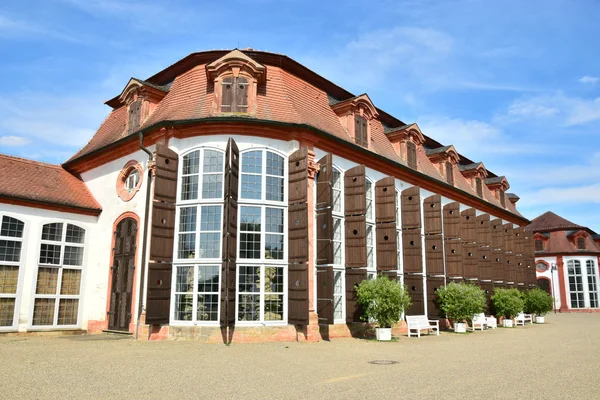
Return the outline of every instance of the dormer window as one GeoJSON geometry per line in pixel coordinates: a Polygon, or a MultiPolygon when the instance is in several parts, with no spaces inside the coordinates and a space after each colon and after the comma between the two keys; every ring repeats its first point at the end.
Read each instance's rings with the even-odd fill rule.
{"type": "Polygon", "coordinates": [[[130,134],[134,132],[139,128],[141,121],[141,114],[142,100],[138,98],[138,99],[132,102],[129,106],[128,129],[128,131],[130,134]]]}
{"type": "Polygon", "coordinates": [[[507,207],[506,206],[505,199],[505,194],[504,190],[500,189],[499,192],[500,202],[503,208],[507,207]]]}
{"type": "Polygon", "coordinates": [[[355,115],[355,142],[363,147],[368,148],[367,120],[363,117],[359,115],[355,115]]]}
{"type": "Polygon", "coordinates": [[[580,250],[584,250],[586,249],[585,244],[585,238],[583,237],[578,237],[577,240],[577,249],[580,250]]]}
{"type": "Polygon", "coordinates": [[[447,184],[454,185],[454,181],[453,166],[451,162],[447,162],[445,163],[446,175],[447,184]]]}
{"type": "Polygon", "coordinates": [[[407,163],[409,167],[416,170],[417,168],[417,151],[415,143],[409,141],[409,142],[406,143],[407,149],[407,163]]]}
{"type": "Polygon", "coordinates": [[[476,178],[475,180],[476,186],[476,190],[477,194],[479,197],[483,197],[482,181],[481,178],[476,178]]]}
{"type": "Polygon", "coordinates": [[[248,112],[248,96],[249,84],[248,79],[242,76],[235,77],[231,76],[225,76],[221,82],[222,88],[222,93],[221,112],[244,113],[248,112]]]}
{"type": "Polygon", "coordinates": [[[538,239],[539,240],[535,240],[535,252],[544,251],[544,246],[543,241],[538,239]]]}

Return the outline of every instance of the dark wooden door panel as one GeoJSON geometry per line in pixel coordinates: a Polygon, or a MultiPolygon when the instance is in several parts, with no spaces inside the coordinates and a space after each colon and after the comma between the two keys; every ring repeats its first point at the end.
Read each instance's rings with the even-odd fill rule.
{"type": "Polygon", "coordinates": [[[316,311],[318,316],[319,324],[325,324],[329,325],[334,323],[334,274],[333,267],[330,266],[326,267],[316,267],[317,279],[317,309],[316,311]]]}
{"type": "Polygon", "coordinates": [[[292,325],[308,325],[309,321],[309,316],[308,311],[309,307],[308,290],[308,264],[304,263],[291,263],[288,267],[288,292],[289,296],[288,317],[288,323],[292,325]]]}
{"type": "Polygon", "coordinates": [[[463,277],[466,279],[475,279],[479,278],[478,263],[477,255],[478,251],[478,247],[477,244],[463,244],[462,250],[463,258],[463,277]]]}
{"type": "Polygon", "coordinates": [[[479,277],[482,280],[492,280],[493,278],[492,256],[491,247],[481,247],[481,245],[478,249],[479,277]]]}
{"type": "Polygon", "coordinates": [[[345,221],[345,245],[346,267],[349,268],[366,267],[367,263],[366,234],[366,219],[364,215],[360,215],[358,216],[346,216],[345,221]]]}
{"type": "Polygon", "coordinates": [[[432,277],[427,277],[426,283],[427,289],[427,306],[428,318],[433,319],[440,319],[443,313],[441,312],[437,294],[437,289],[444,287],[444,278],[432,277]]]}
{"type": "Polygon", "coordinates": [[[443,211],[443,219],[444,239],[456,239],[460,238],[460,204],[457,202],[453,202],[444,206],[443,211]]]}
{"type": "Polygon", "coordinates": [[[359,165],[346,171],[344,175],[344,198],[345,214],[346,216],[355,215],[362,215],[366,214],[366,186],[365,165],[359,165]]]}
{"type": "Polygon", "coordinates": [[[433,235],[425,236],[425,257],[426,271],[427,275],[444,275],[444,263],[443,240],[441,233],[440,235],[433,235]]]}
{"type": "Polygon", "coordinates": [[[483,214],[476,217],[476,226],[477,226],[476,230],[477,242],[480,246],[490,246],[491,242],[490,218],[489,214],[483,214]]]}
{"type": "Polygon", "coordinates": [[[433,234],[442,234],[442,218],[441,195],[433,195],[428,197],[424,201],[424,232],[426,235],[433,234]]]}
{"type": "Polygon", "coordinates": [[[447,277],[462,277],[463,275],[462,244],[460,240],[445,240],[445,250],[446,272],[447,277]]]}
{"type": "Polygon", "coordinates": [[[471,208],[461,212],[461,240],[464,242],[472,243],[476,242],[477,237],[476,234],[476,209],[471,208]]]}
{"type": "Polygon", "coordinates": [[[376,254],[377,256],[376,263],[378,271],[397,270],[398,249],[397,248],[395,224],[385,223],[376,225],[376,254]]]}
{"type": "Polygon", "coordinates": [[[333,223],[332,208],[325,208],[316,211],[316,220],[317,240],[317,250],[316,265],[333,264],[334,260],[333,237],[333,223]]]}
{"type": "Polygon", "coordinates": [[[422,266],[422,252],[421,235],[420,230],[404,230],[402,233],[403,255],[403,269],[405,273],[409,272],[416,273],[422,273],[423,269],[422,266]]]}
{"type": "Polygon", "coordinates": [[[504,235],[502,227],[502,219],[495,219],[490,221],[491,241],[491,246],[493,250],[504,249],[504,235]]]}
{"type": "Polygon", "coordinates": [[[396,203],[397,205],[395,186],[395,177],[386,177],[376,182],[375,189],[376,219],[376,223],[396,223],[396,203]]]}
{"type": "Polygon", "coordinates": [[[417,185],[401,191],[401,207],[402,229],[416,229],[421,227],[421,210],[420,189],[417,185]]]}
{"type": "Polygon", "coordinates": [[[346,269],[345,273],[346,293],[346,320],[348,323],[353,322],[361,322],[362,310],[358,303],[357,296],[357,287],[363,280],[367,279],[367,274],[366,269],[346,269]]]}
{"type": "Polygon", "coordinates": [[[332,189],[333,173],[332,154],[328,154],[318,161],[320,168],[316,179],[317,181],[317,193],[316,208],[319,209],[331,207],[333,202],[333,193],[332,189]]]}
{"type": "Polygon", "coordinates": [[[405,312],[406,315],[421,315],[425,314],[424,307],[423,277],[419,275],[408,275],[404,274],[404,282],[407,288],[412,303],[405,312]]]}

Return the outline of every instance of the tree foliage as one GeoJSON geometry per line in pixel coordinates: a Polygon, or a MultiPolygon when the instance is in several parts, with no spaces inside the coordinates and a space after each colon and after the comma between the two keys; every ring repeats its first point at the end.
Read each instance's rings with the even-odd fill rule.
{"type": "Polygon", "coordinates": [[[551,311],[553,306],[553,300],[552,296],[545,291],[539,288],[534,288],[524,293],[524,298],[525,304],[524,309],[526,313],[532,313],[537,315],[542,316],[551,311]]]}
{"type": "Polygon", "coordinates": [[[358,287],[357,292],[358,302],[362,308],[364,313],[362,319],[366,321],[377,321],[380,327],[385,328],[391,328],[393,324],[398,322],[403,311],[410,306],[411,302],[406,288],[395,280],[392,280],[385,276],[380,276],[373,280],[363,280],[358,287]]]}
{"type": "Polygon", "coordinates": [[[498,316],[503,316],[507,318],[514,318],[519,313],[524,311],[525,303],[522,293],[518,289],[512,288],[510,289],[496,289],[494,294],[491,299],[498,316]]]}
{"type": "Polygon", "coordinates": [[[486,308],[486,299],[485,292],[475,285],[463,283],[455,283],[453,282],[444,287],[439,288],[437,292],[439,299],[440,307],[446,317],[455,322],[461,322],[465,320],[470,321],[474,314],[478,314],[484,312],[486,308]]]}

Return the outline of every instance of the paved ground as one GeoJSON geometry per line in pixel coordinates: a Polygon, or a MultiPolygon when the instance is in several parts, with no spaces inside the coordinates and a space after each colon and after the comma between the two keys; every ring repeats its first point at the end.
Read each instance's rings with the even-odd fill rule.
{"type": "Polygon", "coordinates": [[[190,341],[136,342],[130,339],[117,339],[100,336],[68,337],[0,337],[0,399],[59,399],[78,398],[111,399],[192,398],[225,399],[233,398],[260,399],[330,398],[339,399],[395,399],[408,396],[422,398],[517,398],[600,399],[600,314],[559,314],[546,316],[547,324],[482,332],[464,335],[442,333],[440,337],[400,338],[397,342],[385,343],[355,339],[339,339],[332,342],[211,345],[190,341]],[[372,360],[393,360],[399,363],[391,365],[371,365],[372,360]]]}

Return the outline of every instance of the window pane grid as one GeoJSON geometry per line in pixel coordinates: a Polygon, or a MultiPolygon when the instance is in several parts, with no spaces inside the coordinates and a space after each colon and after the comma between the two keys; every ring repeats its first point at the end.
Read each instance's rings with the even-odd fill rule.
{"type": "Polygon", "coordinates": [[[13,325],[14,321],[14,315],[16,299],[14,298],[0,298],[0,327],[9,327],[13,325]]]}
{"type": "Polygon", "coordinates": [[[373,210],[373,192],[372,183],[371,181],[367,179],[366,182],[366,219],[368,220],[372,220],[374,219],[373,210]]]}
{"type": "Polygon", "coordinates": [[[343,320],[343,304],[342,302],[343,294],[342,271],[334,271],[334,320],[343,320]]]}
{"type": "Polygon", "coordinates": [[[595,270],[596,270],[594,261],[588,260],[587,259],[586,264],[588,284],[588,288],[590,304],[590,308],[599,308],[598,293],[596,273],[595,270]]]}
{"type": "Polygon", "coordinates": [[[7,216],[2,216],[2,223],[0,227],[0,236],[7,237],[18,238],[22,238],[23,234],[24,227],[24,223],[17,219],[7,216]]]}
{"type": "Polygon", "coordinates": [[[334,255],[333,260],[335,265],[342,265],[342,218],[333,218],[333,249],[334,255]]]}
{"type": "Polygon", "coordinates": [[[332,182],[333,202],[333,212],[342,213],[342,181],[340,172],[334,169],[333,172],[332,182]]]}
{"type": "Polygon", "coordinates": [[[373,269],[375,268],[374,263],[374,225],[370,224],[367,224],[366,236],[367,258],[367,268],[369,269],[373,269]]]}
{"type": "Polygon", "coordinates": [[[6,240],[0,240],[0,261],[13,262],[20,262],[20,257],[22,244],[20,241],[6,240]]]}
{"type": "Polygon", "coordinates": [[[568,260],[567,267],[569,279],[570,298],[571,304],[571,308],[584,308],[585,306],[583,280],[580,261],[575,260],[568,260]]]}
{"type": "Polygon", "coordinates": [[[175,299],[173,319],[177,321],[188,321],[192,322],[203,321],[210,321],[214,322],[218,321],[219,301],[220,266],[212,265],[197,265],[195,266],[177,266],[175,280],[175,299]]]}

